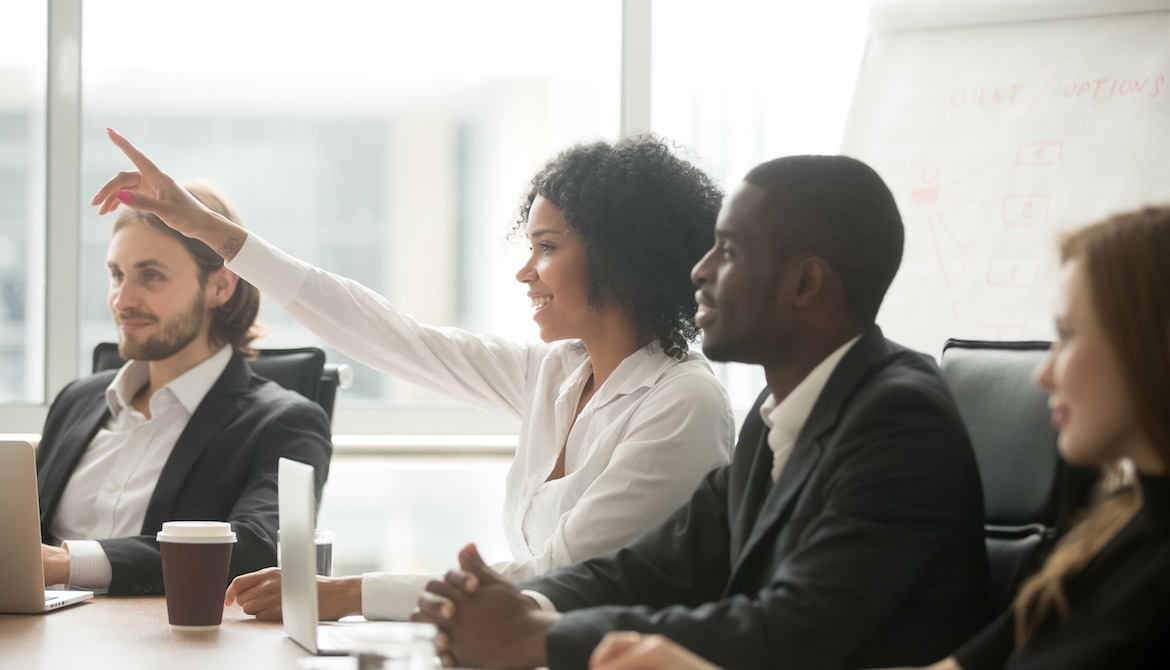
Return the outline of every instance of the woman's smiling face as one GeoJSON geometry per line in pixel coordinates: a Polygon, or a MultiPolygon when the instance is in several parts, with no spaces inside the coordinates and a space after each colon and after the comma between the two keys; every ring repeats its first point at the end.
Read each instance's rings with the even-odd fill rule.
{"type": "Polygon", "coordinates": [[[1143,462],[1148,456],[1148,448],[1133,411],[1116,352],[1106,335],[1098,318],[1084,271],[1079,261],[1069,261],[1062,266],[1055,315],[1059,337],[1037,374],[1037,382],[1049,395],[1049,406],[1053,423],[1059,432],[1058,446],[1063,459],[1076,465],[1097,466],[1125,456],[1143,462]]]}
{"type": "Polygon", "coordinates": [[[539,327],[541,339],[546,342],[585,337],[598,313],[589,304],[589,274],[588,253],[580,238],[564,218],[560,209],[541,196],[536,196],[530,209],[526,230],[531,252],[526,262],[516,274],[517,280],[527,285],[534,312],[533,317],[539,327]]]}

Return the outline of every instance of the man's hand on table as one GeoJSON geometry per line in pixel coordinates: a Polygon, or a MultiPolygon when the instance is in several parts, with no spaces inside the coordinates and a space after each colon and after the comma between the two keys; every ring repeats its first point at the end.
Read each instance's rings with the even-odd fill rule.
{"type": "Polygon", "coordinates": [[[442,581],[431,581],[419,603],[419,609],[412,617],[413,621],[435,624],[440,630],[437,642],[439,654],[446,666],[490,668],[535,668],[547,665],[545,646],[546,631],[560,616],[555,613],[541,611],[536,603],[486,565],[474,545],[469,545],[459,552],[460,569],[449,571],[442,581]]]}

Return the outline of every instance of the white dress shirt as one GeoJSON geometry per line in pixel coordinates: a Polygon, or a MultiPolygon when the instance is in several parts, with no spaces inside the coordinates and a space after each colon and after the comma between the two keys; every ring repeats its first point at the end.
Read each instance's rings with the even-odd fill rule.
{"type": "Polygon", "coordinates": [[[769,430],[767,442],[773,454],[772,480],[777,481],[801,431],[832,373],[849,349],[860,339],[860,334],[846,342],[820,362],[779,404],[771,393],[759,409],[762,420],[769,430]]]}
{"type": "MultiPolygon", "coordinates": [[[[727,395],[700,354],[692,351],[685,362],[669,357],[654,343],[632,354],[619,365],[573,421],[581,391],[593,369],[580,341],[518,343],[502,338],[419,323],[365,287],[292,258],[251,233],[228,267],[273,299],[308,328],[341,351],[371,367],[520,423],[517,449],[505,482],[504,532],[513,560],[493,566],[512,579],[521,579],[625,545],[686,501],[706,472],[729,461],[734,439],[734,421],[727,395]],[[564,446],[566,453],[564,478],[546,482],[564,446]]],[[[404,619],[413,610],[426,582],[437,574],[364,574],[361,604],[366,618],[404,619]]]]}
{"type": "Polygon", "coordinates": [[[231,359],[232,348],[226,347],[154,392],[149,402],[150,418],[132,407],[131,402],[140,389],[150,381],[147,362],[130,361],[120,369],[106,391],[106,400],[112,415],[95,436],[80,459],[65,488],[49,528],[52,537],[63,542],[70,552],[70,585],[100,591],[107,588],[112,578],[111,563],[97,540],[140,535],[149,502],[160,474],[189,419],[231,359]]]}

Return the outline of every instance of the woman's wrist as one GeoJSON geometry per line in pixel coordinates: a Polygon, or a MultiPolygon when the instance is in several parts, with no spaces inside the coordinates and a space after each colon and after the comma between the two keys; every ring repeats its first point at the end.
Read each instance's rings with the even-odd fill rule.
{"type": "Polygon", "coordinates": [[[234,258],[248,235],[245,229],[215,212],[206,209],[187,235],[205,243],[228,262],[234,258]]]}
{"type": "Polygon", "coordinates": [[[361,594],[362,576],[348,576],[336,578],[320,578],[318,592],[319,600],[318,609],[322,620],[335,620],[347,616],[362,615],[362,599],[361,594]]]}

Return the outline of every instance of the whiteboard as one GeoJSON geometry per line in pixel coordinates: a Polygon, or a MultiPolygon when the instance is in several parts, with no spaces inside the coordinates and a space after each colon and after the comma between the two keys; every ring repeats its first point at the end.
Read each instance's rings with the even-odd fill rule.
{"type": "Polygon", "coordinates": [[[878,2],[871,11],[871,30],[841,150],[873,166],[892,189],[906,226],[906,246],[902,265],[877,318],[888,338],[937,357],[947,337],[1005,340],[1052,338],[1051,298],[1058,262],[1057,233],[1142,204],[1170,204],[1170,2],[1066,2],[965,0],[945,2],[878,2]]]}

